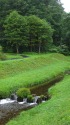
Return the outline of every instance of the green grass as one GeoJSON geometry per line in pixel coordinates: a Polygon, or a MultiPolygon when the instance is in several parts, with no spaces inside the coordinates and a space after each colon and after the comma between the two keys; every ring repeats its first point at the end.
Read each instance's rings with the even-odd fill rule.
{"type": "MultiPolygon", "coordinates": [[[[32,70],[40,68],[44,66],[53,65],[57,63],[59,63],[59,61],[63,61],[66,62],[64,61],[68,62],[66,61],[69,59],[64,56],[60,54],[43,54],[41,55],[34,55],[33,57],[33,55],[28,58],[11,60],[4,61],[0,61],[0,79],[5,78],[11,76],[13,76],[20,73],[30,70],[32,70]]],[[[20,55],[16,55],[14,56],[18,56],[20,55]]],[[[9,55],[8,53],[7,55],[9,55]]],[[[11,56],[13,56],[12,54],[11,56]]]]}
{"type": "Polygon", "coordinates": [[[9,60],[12,59],[10,60],[15,59],[23,59],[23,56],[27,56],[31,57],[39,54],[37,53],[26,52],[21,54],[9,53],[5,53],[5,54],[7,58],[7,60],[9,60]]]}
{"type": "Polygon", "coordinates": [[[52,87],[49,91],[49,92],[51,95],[51,99],[47,102],[43,103],[36,107],[28,111],[23,111],[19,116],[12,120],[8,123],[5,125],[70,125],[70,76],[66,76],[63,81],[62,81],[58,84],[57,85],[52,87]]]}
{"type": "MultiPolygon", "coordinates": [[[[30,87],[32,86],[44,84],[46,82],[47,85],[48,83],[48,82],[54,79],[59,75],[65,74],[64,73],[64,72],[70,69],[70,57],[65,57],[64,55],[56,53],[46,54],[32,54],[29,53],[26,55],[30,56],[27,58],[23,58],[19,55],[10,54],[6,54],[9,60],[3,61],[0,61],[0,95],[2,95],[4,97],[8,97],[10,94],[11,93],[21,87],[30,87]],[[12,58],[17,58],[14,60],[10,60],[12,58]]],[[[62,81],[54,87],[50,88],[49,92],[52,97],[48,102],[43,103],[40,105],[28,111],[24,111],[16,118],[10,121],[7,125],[70,125],[70,86],[70,76],[66,76],[63,81],[62,81]]]]}
{"type": "Polygon", "coordinates": [[[0,61],[0,79],[5,78],[9,76],[12,76],[17,74],[20,73],[30,70],[36,69],[49,64],[55,62],[55,59],[50,57],[53,55],[49,54],[47,55],[33,55],[35,56],[32,55],[28,58],[17,59],[13,60],[0,61]]]}
{"type": "Polygon", "coordinates": [[[9,53],[5,53],[5,54],[8,60],[9,58],[9,60],[12,59],[21,59],[23,57],[19,54],[15,54],[9,53]]]}
{"type": "Polygon", "coordinates": [[[32,56],[28,58],[24,59],[21,59],[9,61],[1,61],[0,64],[0,77],[1,75],[0,80],[0,95],[3,95],[1,96],[6,97],[10,95],[10,93],[11,93],[19,88],[23,86],[24,87],[29,87],[41,84],[45,83],[43,82],[49,83],[47,82],[53,79],[58,75],[65,72],[66,69],[67,71],[70,67],[70,61],[69,63],[68,58],[60,54],[41,54],[43,55],[38,55],[32,56]]]}

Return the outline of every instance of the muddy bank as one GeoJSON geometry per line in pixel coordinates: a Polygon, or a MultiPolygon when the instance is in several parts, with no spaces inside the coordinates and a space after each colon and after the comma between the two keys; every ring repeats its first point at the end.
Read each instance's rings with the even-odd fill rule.
{"type": "Polygon", "coordinates": [[[64,77],[64,75],[59,75],[57,76],[52,80],[41,85],[38,85],[34,87],[30,88],[32,95],[34,93],[38,95],[47,94],[48,94],[48,89],[52,86],[61,81],[64,77]]]}
{"type": "Polygon", "coordinates": [[[48,82],[43,83],[45,84],[35,86],[31,88],[30,88],[32,95],[34,93],[38,95],[47,94],[48,94],[48,89],[52,86],[58,83],[62,80],[63,80],[64,76],[66,75],[70,75],[70,70],[65,71],[64,73],[57,76],[52,80],[48,82]]]}

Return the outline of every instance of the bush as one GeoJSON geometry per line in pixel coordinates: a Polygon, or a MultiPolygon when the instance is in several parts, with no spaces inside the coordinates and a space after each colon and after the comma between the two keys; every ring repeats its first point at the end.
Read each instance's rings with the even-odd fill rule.
{"type": "Polygon", "coordinates": [[[53,45],[52,47],[51,45],[51,49],[50,47],[49,52],[54,53],[58,53],[59,51],[58,52],[58,47],[57,47],[53,45]]]}
{"type": "Polygon", "coordinates": [[[58,46],[58,50],[60,54],[61,53],[65,55],[69,55],[70,53],[67,46],[64,44],[65,45],[58,46]]]}
{"type": "Polygon", "coordinates": [[[30,89],[26,88],[20,88],[20,90],[19,88],[17,92],[16,92],[18,97],[25,98],[27,98],[28,95],[30,95],[30,89]]]}
{"type": "Polygon", "coordinates": [[[70,53],[68,48],[64,43],[63,45],[57,46],[52,46],[49,50],[49,52],[54,53],[60,53],[66,55],[70,55],[70,53]]]}
{"type": "Polygon", "coordinates": [[[28,95],[27,98],[27,102],[33,102],[34,99],[32,95],[28,95]]]}
{"type": "Polygon", "coordinates": [[[48,100],[48,95],[44,96],[46,95],[41,95],[40,98],[44,101],[48,100]]]}
{"type": "Polygon", "coordinates": [[[43,101],[45,97],[44,95],[43,95],[40,96],[43,101]]]}

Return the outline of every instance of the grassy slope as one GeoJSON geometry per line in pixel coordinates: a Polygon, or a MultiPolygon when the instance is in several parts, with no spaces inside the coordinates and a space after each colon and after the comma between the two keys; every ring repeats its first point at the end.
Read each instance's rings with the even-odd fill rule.
{"type": "Polygon", "coordinates": [[[70,67],[68,58],[60,54],[49,54],[45,55],[37,55],[29,57],[30,58],[22,59],[5,61],[1,61],[0,64],[0,77],[1,75],[0,80],[0,94],[4,95],[2,96],[7,96],[9,95],[11,91],[13,91],[19,87],[24,86],[26,87],[31,86],[38,84],[44,83],[45,81],[49,81],[49,80],[54,78],[59,74],[60,74],[66,70],[70,67]]]}
{"type": "Polygon", "coordinates": [[[52,97],[49,101],[42,104],[36,107],[35,108],[25,112],[24,110],[17,118],[16,118],[10,121],[7,125],[70,125],[70,76],[66,76],[65,79],[55,86],[54,86],[50,89],[50,93],[52,96],[52,97]]]}
{"type": "MultiPolygon", "coordinates": [[[[15,75],[24,71],[26,71],[39,68],[40,67],[45,66],[47,64],[48,66],[49,63],[53,63],[55,60],[52,58],[50,57],[53,55],[49,54],[47,55],[38,55],[30,56],[29,54],[29,58],[16,59],[14,60],[0,61],[0,80],[2,78],[6,78],[7,76],[11,76],[15,74],[15,75]]],[[[13,56],[12,54],[11,56],[13,56]]],[[[18,57],[17,55],[16,57],[18,57]]],[[[9,58],[10,60],[10,57],[9,58]]]]}
{"type": "MultiPolygon", "coordinates": [[[[16,75],[16,74],[30,70],[36,69],[40,68],[44,66],[48,66],[49,64],[52,65],[58,63],[58,61],[62,61],[61,60],[65,62],[67,59],[66,57],[60,54],[44,54],[40,55],[36,55],[30,56],[29,54],[29,58],[16,59],[14,60],[0,61],[0,79],[5,78],[7,77],[16,75]]],[[[15,57],[15,58],[20,56],[18,55],[14,55],[15,57]]],[[[7,55],[12,57],[13,55],[9,55],[7,53],[7,55]]],[[[10,60],[10,57],[9,58],[10,60]]]]}

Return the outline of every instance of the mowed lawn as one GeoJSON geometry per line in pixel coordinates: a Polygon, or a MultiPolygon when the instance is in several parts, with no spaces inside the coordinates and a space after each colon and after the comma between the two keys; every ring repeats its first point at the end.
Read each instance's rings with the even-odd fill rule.
{"type": "Polygon", "coordinates": [[[43,103],[36,107],[28,111],[24,111],[18,116],[6,124],[7,125],[70,125],[70,76],[66,76],[63,81],[59,82],[59,84],[57,84],[51,88],[50,88],[49,92],[51,96],[51,99],[48,101],[44,103],[43,103]]]}
{"type": "Polygon", "coordinates": [[[16,59],[14,60],[0,61],[0,95],[4,96],[2,97],[7,97],[11,94],[9,93],[15,92],[18,88],[23,87],[29,87],[34,86],[40,84],[44,84],[42,83],[47,82],[53,79],[58,75],[60,75],[64,73],[65,71],[70,69],[70,61],[67,56],[66,58],[64,55],[60,54],[52,53],[54,54],[44,54],[36,55],[32,56],[34,55],[27,57],[29,58],[16,59]]]}

